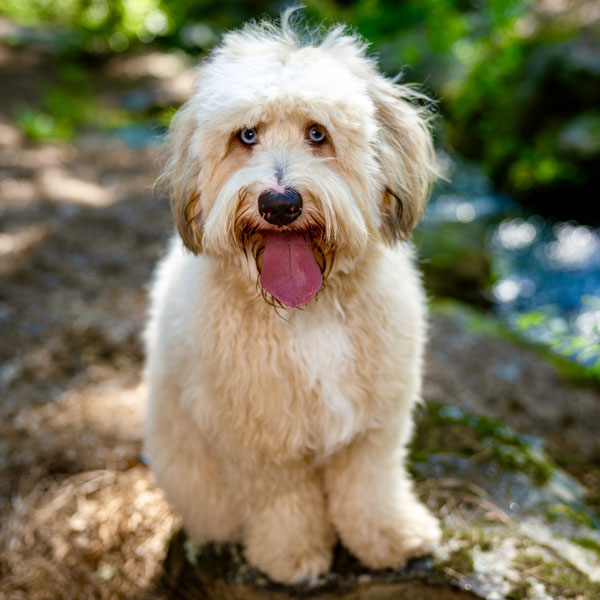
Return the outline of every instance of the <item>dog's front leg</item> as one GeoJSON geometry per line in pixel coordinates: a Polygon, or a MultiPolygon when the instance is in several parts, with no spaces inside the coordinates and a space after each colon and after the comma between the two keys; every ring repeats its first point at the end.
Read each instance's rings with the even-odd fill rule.
{"type": "Polygon", "coordinates": [[[335,537],[333,529],[327,519],[321,476],[308,462],[299,461],[291,463],[279,464],[262,462],[240,480],[239,497],[243,497],[244,527],[243,538],[247,559],[275,580],[284,583],[295,583],[312,580],[329,569],[335,537]]]}
{"type": "Polygon", "coordinates": [[[328,496],[329,518],[334,525],[343,543],[362,563],[371,568],[394,568],[402,566],[409,558],[426,554],[432,550],[439,540],[440,530],[438,522],[415,496],[410,479],[405,470],[403,462],[405,453],[403,445],[393,431],[375,430],[368,433],[333,457],[325,470],[325,484],[328,496]]]}

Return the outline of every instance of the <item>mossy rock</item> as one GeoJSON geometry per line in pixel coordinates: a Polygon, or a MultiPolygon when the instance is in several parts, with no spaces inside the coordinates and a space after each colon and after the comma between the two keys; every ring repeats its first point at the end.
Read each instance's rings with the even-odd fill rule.
{"type": "Polygon", "coordinates": [[[196,598],[214,600],[281,600],[293,598],[308,598],[318,600],[435,600],[481,598],[489,600],[592,600],[600,597],[600,521],[584,502],[582,487],[550,461],[538,444],[499,423],[438,405],[421,408],[417,416],[417,431],[411,451],[411,469],[421,497],[440,518],[444,532],[442,543],[434,556],[412,561],[398,570],[369,571],[338,544],[332,569],[311,585],[287,586],[277,584],[245,561],[242,547],[232,544],[194,545],[182,530],[172,539],[165,565],[165,579],[173,598],[196,598]]]}
{"type": "Polygon", "coordinates": [[[211,544],[196,546],[187,539],[185,532],[181,531],[172,538],[165,564],[165,581],[173,599],[242,600],[284,600],[292,598],[305,598],[313,600],[447,600],[471,600],[476,597],[467,591],[461,590],[459,584],[449,585],[446,579],[435,569],[431,558],[411,561],[405,568],[397,570],[371,571],[360,565],[345,549],[338,545],[335,550],[334,563],[330,572],[320,577],[314,584],[287,586],[275,583],[245,560],[241,546],[233,544],[211,544]]]}

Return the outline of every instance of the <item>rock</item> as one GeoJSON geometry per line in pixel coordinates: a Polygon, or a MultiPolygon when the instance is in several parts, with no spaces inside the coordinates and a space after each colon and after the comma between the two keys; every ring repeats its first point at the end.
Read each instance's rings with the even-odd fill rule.
{"type": "Polygon", "coordinates": [[[436,567],[471,589],[477,596],[488,600],[513,599],[593,599],[600,596],[600,519],[584,502],[584,490],[580,484],[553,464],[544,453],[538,440],[517,433],[502,423],[467,413],[455,407],[428,404],[421,414],[413,451],[413,471],[429,504],[441,517],[445,528],[444,543],[436,554],[436,567]]]}
{"type": "Polygon", "coordinates": [[[415,560],[402,570],[373,572],[363,567],[339,545],[336,549],[332,572],[320,577],[314,585],[287,586],[275,583],[246,562],[240,546],[233,544],[210,544],[198,547],[188,540],[184,531],[179,531],[171,541],[165,564],[165,580],[172,598],[194,598],[216,600],[282,600],[292,598],[310,598],[316,600],[411,600],[465,600],[475,598],[471,594],[447,583],[432,567],[432,559],[415,560]]]}
{"type": "Polygon", "coordinates": [[[341,546],[337,546],[332,571],[322,576],[312,585],[289,587],[274,583],[244,560],[242,547],[231,544],[194,545],[181,530],[171,541],[165,565],[165,579],[172,598],[204,598],[212,600],[282,600],[290,598],[365,600],[434,600],[480,598],[488,600],[591,600],[600,597],[600,519],[584,504],[582,487],[548,459],[536,441],[490,419],[473,415],[453,407],[431,404],[422,408],[417,415],[417,432],[411,452],[411,468],[422,498],[441,519],[444,532],[442,545],[433,556],[412,561],[402,569],[373,572],[363,567],[341,546]]]}
{"type": "Polygon", "coordinates": [[[597,433],[597,424],[600,418],[600,391],[595,380],[583,378],[585,373],[574,364],[558,357],[547,349],[520,341],[516,334],[494,317],[452,301],[436,301],[432,307],[423,395],[426,400],[435,404],[453,404],[467,413],[488,416],[520,431],[544,440],[544,448],[553,460],[584,484],[590,492],[588,499],[600,508],[600,440],[597,433]]]}

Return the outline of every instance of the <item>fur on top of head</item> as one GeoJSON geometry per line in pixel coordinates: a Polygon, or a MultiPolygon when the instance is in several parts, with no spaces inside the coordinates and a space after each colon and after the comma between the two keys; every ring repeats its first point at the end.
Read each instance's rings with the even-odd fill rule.
{"type": "Polygon", "coordinates": [[[169,132],[168,161],[162,179],[170,190],[175,223],[186,246],[194,253],[205,252],[212,256],[253,255],[259,272],[265,232],[298,232],[311,240],[316,259],[325,277],[330,275],[333,261],[346,264],[345,270],[372,243],[393,243],[408,236],[420,217],[437,171],[434,151],[427,121],[426,99],[412,89],[380,75],[375,60],[366,55],[367,43],[340,25],[321,33],[307,31],[305,40],[290,20],[291,11],[285,12],[279,25],[268,22],[253,23],[225,35],[221,43],[198,68],[194,92],[175,117],[169,132]],[[274,225],[264,219],[258,205],[261,195],[270,190],[282,194],[291,189],[301,197],[301,214],[293,222],[274,225]]]}

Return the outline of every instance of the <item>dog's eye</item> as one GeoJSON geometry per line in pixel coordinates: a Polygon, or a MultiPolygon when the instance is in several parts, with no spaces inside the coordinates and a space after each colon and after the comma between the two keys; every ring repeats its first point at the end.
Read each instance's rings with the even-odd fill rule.
{"type": "Polygon", "coordinates": [[[251,128],[244,128],[240,130],[238,135],[239,139],[246,145],[254,145],[257,141],[257,133],[255,129],[251,128]]]}
{"type": "Polygon", "coordinates": [[[321,144],[326,141],[326,137],[322,130],[317,126],[311,126],[307,131],[307,137],[310,142],[317,144],[321,144]]]}

